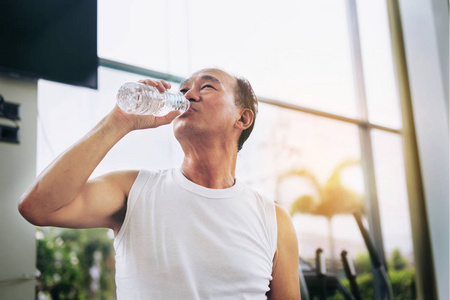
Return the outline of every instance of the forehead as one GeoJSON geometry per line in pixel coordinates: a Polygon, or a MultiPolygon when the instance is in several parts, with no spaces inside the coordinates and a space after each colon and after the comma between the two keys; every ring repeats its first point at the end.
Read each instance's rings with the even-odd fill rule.
{"type": "Polygon", "coordinates": [[[182,82],[180,86],[191,84],[198,81],[212,81],[222,85],[225,87],[235,88],[234,87],[236,83],[236,79],[234,77],[223,71],[218,69],[204,69],[206,70],[201,70],[195,73],[189,78],[182,82]]]}

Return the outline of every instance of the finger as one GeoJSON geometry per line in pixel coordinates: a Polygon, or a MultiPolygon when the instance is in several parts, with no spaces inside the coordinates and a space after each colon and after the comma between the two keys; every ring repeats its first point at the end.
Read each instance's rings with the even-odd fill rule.
{"type": "Polygon", "coordinates": [[[160,117],[156,117],[156,119],[155,120],[158,125],[156,126],[159,126],[169,124],[178,116],[182,114],[180,113],[182,112],[174,110],[176,111],[174,111],[169,112],[167,115],[160,117]]]}
{"type": "Polygon", "coordinates": [[[157,88],[157,89],[160,93],[164,93],[166,90],[166,88],[161,81],[161,80],[143,79],[138,81],[140,83],[141,83],[157,88]]]}
{"type": "Polygon", "coordinates": [[[163,80],[160,80],[160,81],[162,84],[166,89],[170,89],[171,88],[171,84],[163,80]]]}
{"type": "Polygon", "coordinates": [[[149,79],[142,79],[137,82],[145,84],[152,86],[155,86],[156,84],[155,85],[155,80],[149,79]]]}
{"type": "Polygon", "coordinates": [[[156,87],[160,93],[163,93],[167,90],[166,89],[162,82],[160,81],[155,81],[156,85],[156,87]]]}

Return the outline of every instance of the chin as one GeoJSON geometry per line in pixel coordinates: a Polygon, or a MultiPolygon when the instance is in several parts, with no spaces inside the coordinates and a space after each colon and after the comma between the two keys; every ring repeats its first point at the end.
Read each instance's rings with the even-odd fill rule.
{"type": "Polygon", "coordinates": [[[174,134],[177,140],[181,141],[181,139],[197,139],[203,136],[210,134],[211,130],[210,127],[204,124],[200,124],[197,122],[193,122],[188,119],[178,119],[176,123],[174,121],[173,128],[174,134]]]}
{"type": "Polygon", "coordinates": [[[180,116],[181,117],[179,117],[173,121],[173,131],[176,138],[178,139],[184,136],[187,136],[192,135],[193,131],[194,133],[194,127],[185,119],[180,116]]]}

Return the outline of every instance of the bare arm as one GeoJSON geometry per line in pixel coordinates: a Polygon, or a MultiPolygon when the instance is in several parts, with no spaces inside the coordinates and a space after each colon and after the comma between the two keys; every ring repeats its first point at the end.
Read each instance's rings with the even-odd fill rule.
{"type": "MultiPolygon", "coordinates": [[[[132,184],[138,173],[134,171],[112,173],[93,180],[88,180],[93,171],[112,147],[124,136],[132,130],[157,127],[171,122],[180,112],[171,112],[166,117],[143,116],[130,115],[123,113],[117,106],[105,117],[85,136],[62,154],[42,172],[20,199],[18,210],[30,223],[41,226],[55,226],[75,228],[81,228],[104,227],[116,229],[121,225],[120,216],[123,212],[125,201],[132,184]]],[[[162,92],[171,85],[162,81],[148,80],[144,83],[155,86],[162,92]]]]}
{"type": "Polygon", "coordinates": [[[276,205],[277,225],[278,225],[277,250],[275,254],[272,273],[273,278],[270,285],[270,291],[268,295],[268,299],[273,300],[300,300],[300,293],[298,267],[299,265],[298,246],[296,234],[290,217],[288,213],[278,205],[276,205]]]}

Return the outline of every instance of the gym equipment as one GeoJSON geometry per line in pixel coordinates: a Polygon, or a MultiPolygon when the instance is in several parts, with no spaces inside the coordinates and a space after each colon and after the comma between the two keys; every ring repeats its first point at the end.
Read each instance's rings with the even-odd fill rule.
{"type": "MultiPolygon", "coordinates": [[[[304,278],[304,283],[306,283],[308,294],[307,298],[303,298],[303,293],[302,296],[302,300],[308,299],[315,299],[317,296],[319,300],[324,300],[328,298],[326,297],[333,296],[336,292],[340,292],[346,300],[353,300],[352,295],[348,291],[340,282],[336,275],[327,272],[325,257],[321,248],[316,250],[316,267],[314,268],[307,263],[306,264],[310,268],[302,270],[302,274],[304,278]]],[[[301,263],[305,264],[302,260],[301,259],[301,263]]]]}
{"type": "MultiPolygon", "coordinates": [[[[327,273],[326,264],[324,254],[322,249],[318,248],[316,251],[316,266],[315,268],[300,258],[299,271],[299,278],[301,290],[301,296],[303,300],[311,300],[316,298],[324,300],[328,297],[333,295],[338,291],[343,295],[345,299],[352,300],[363,300],[356,280],[356,273],[354,269],[352,261],[348,256],[347,251],[343,250],[341,254],[341,258],[346,276],[349,281],[352,294],[345,289],[335,274],[327,273]]],[[[392,287],[388,278],[386,270],[374,245],[369,235],[368,231],[363,224],[361,215],[358,211],[353,214],[368,250],[371,261],[374,283],[375,300],[392,300],[393,296],[392,287]]]]}
{"type": "Polygon", "coordinates": [[[362,300],[362,299],[359,288],[357,284],[356,278],[356,274],[354,266],[352,261],[347,252],[347,251],[343,250],[341,253],[341,257],[344,268],[345,273],[347,278],[349,281],[352,294],[355,299],[356,300],[362,300]]]}
{"type": "Polygon", "coordinates": [[[374,282],[375,300],[389,300],[393,299],[392,287],[389,281],[386,270],[384,266],[381,262],[379,255],[369,235],[368,231],[363,224],[361,214],[358,212],[354,212],[353,215],[357,223],[362,235],[369,253],[371,259],[371,263],[373,272],[374,282]]]}

